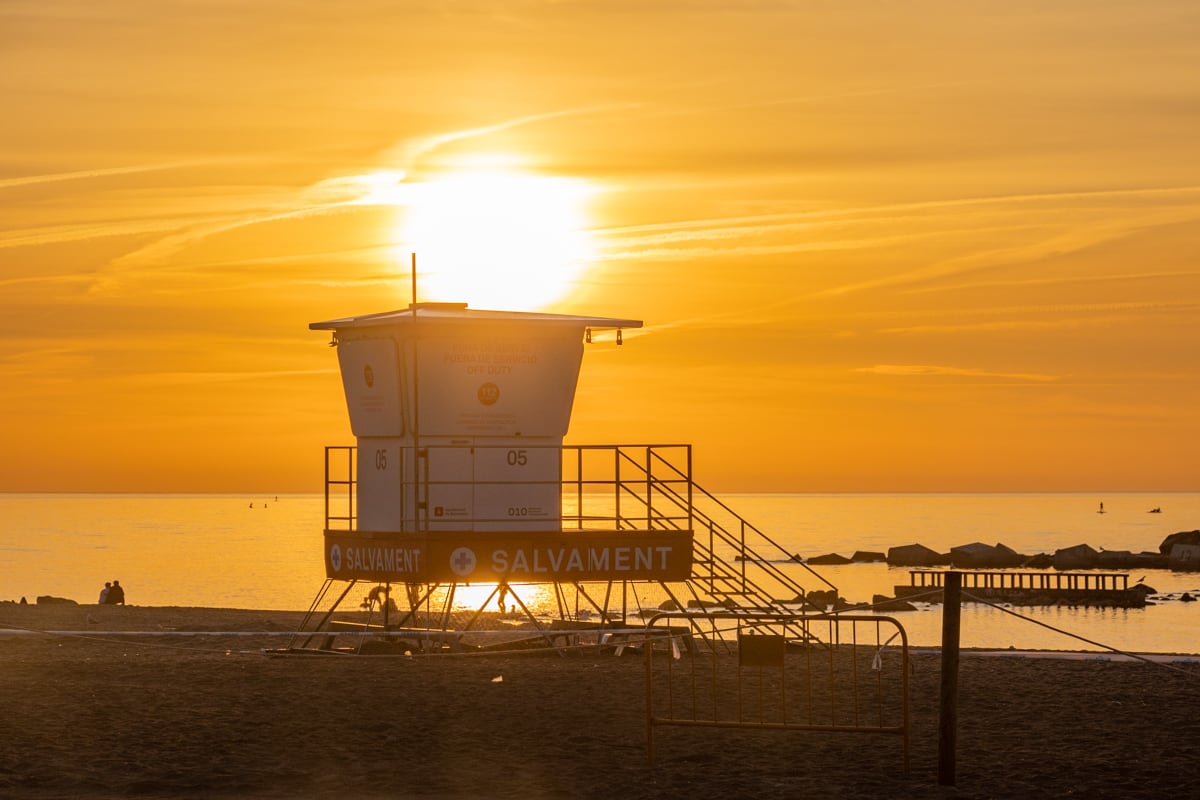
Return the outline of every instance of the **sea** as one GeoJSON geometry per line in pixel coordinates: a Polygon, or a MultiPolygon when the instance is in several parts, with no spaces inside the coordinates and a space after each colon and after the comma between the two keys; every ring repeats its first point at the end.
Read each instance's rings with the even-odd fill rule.
{"type": "MultiPolygon", "coordinates": [[[[322,533],[325,516],[324,494],[0,494],[0,602],[51,596],[94,604],[105,581],[120,580],[130,605],[225,607],[271,610],[306,610],[324,582],[322,533]]],[[[1168,534],[1200,528],[1200,493],[755,493],[719,495],[719,499],[790,552],[809,557],[832,553],[849,556],[858,551],[886,552],[890,547],[918,543],[941,552],[968,543],[1002,544],[1029,555],[1086,543],[1098,550],[1156,551],[1168,534]]],[[[1065,651],[1089,653],[1200,654],[1200,603],[1180,599],[1186,592],[1200,598],[1200,573],[1157,570],[1130,572],[1129,584],[1141,580],[1156,591],[1149,606],[1136,609],[1065,607],[994,607],[968,602],[961,611],[961,645],[966,648],[1065,651]]],[[[849,602],[866,602],[909,582],[909,570],[877,563],[815,568],[849,602]]],[[[913,647],[938,647],[942,641],[941,605],[919,603],[916,611],[894,612],[913,647]]]]}

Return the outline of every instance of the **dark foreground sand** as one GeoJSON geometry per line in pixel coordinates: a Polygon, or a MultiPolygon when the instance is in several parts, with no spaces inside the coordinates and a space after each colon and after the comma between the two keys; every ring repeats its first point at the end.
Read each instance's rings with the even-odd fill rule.
{"type": "MultiPolygon", "coordinates": [[[[961,663],[956,787],[937,786],[938,656],[927,654],[913,657],[911,695],[914,728],[911,770],[903,773],[899,737],[860,734],[658,729],[655,767],[646,762],[644,663],[639,657],[605,655],[388,658],[262,656],[258,649],[283,642],[249,637],[162,637],[132,639],[0,634],[0,797],[221,797],[640,798],[842,798],[1195,797],[1200,790],[1200,664],[1181,664],[1174,670],[1150,664],[967,655],[961,663]]],[[[283,612],[179,609],[1,606],[0,627],[48,630],[292,630],[301,615],[283,612]]]]}

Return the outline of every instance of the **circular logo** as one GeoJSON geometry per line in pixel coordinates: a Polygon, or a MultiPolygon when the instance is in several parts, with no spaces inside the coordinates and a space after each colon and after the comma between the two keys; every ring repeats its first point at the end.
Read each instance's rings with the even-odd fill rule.
{"type": "Polygon", "coordinates": [[[341,555],[340,546],[336,543],[331,546],[330,553],[330,562],[334,572],[339,572],[340,570],[342,560],[341,555]]]}
{"type": "Polygon", "coordinates": [[[470,575],[475,569],[477,561],[475,554],[469,547],[458,547],[451,553],[450,560],[450,568],[455,574],[465,577],[470,575]]]}
{"type": "Polygon", "coordinates": [[[480,403],[486,406],[493,405],[499,399],[500,393],[500,388],[494,383],[488,382],[481,385],[478,390],[478,398],[480,403]]]}
{"type": "Polygon", "coordinates": [[[374,380],[374,375],[372,367],[368,364],[364,367],[364,371],[363,373],[365,382],[368,388],[373,388],[374,380]]]}

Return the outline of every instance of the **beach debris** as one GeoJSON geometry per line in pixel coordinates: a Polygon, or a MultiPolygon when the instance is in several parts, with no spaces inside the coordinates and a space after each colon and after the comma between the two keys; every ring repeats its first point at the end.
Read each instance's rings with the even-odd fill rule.
{"type": "Polygon", "coordinates": [[[78,605],[77,601],[70,599],[46,595],[47,596],[38,596],[36,599],[36,603],[40,605],[78,605]]]}
{"type": "Polygon", "coordinates": [[[504,680],[502,675],[494,677],[491,681],[493,683],[500,683],[504,680]]]}

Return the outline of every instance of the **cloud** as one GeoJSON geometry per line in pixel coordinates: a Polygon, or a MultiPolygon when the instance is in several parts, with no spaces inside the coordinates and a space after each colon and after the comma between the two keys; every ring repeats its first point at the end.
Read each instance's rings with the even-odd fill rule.
{"type": "MultiPolygon", "coordinates": [[[[709,245],[672,247],[656,246],[628,250],[629,243],[621,243],[627,249],[615,249],[609,254],[600,253],[598,260],[616,261],[638,259],[671,260],[685,260],[713,257],[746,257],[811,252],[845,251],[899,246],[917,241],[944,236],[947,230],[855,236],[842,238],[819,238],[773,244],[738,244],[727,247],[709,245]]],[[[711,235],[708,231],[680,237],[676,240],[687,244],[715,239],[745,239],[747,234],[730,231],[711,235]]],[[[991,233],[1013,230],[1013,228],[982,227],[974,229],[974,233],[991,233]]],[[[804,225],[814,233],[820,230],[820,226],[804,225]]],[[[778,226],[772,232],[780,232],[786,228],[799,226],[778,226]]]]}
{"type": "Polygon", "coordinates": [[[144,220],[57,226],[20,229],[0,234],[0,249],[6,248],[40,246],[96,239],[157,233],[178,229],[181,222],[178,218],[170,220],[144,220]]]}
{"type": "Polygon", "coordinates": [[[323,368],[321,369],[245,371],[231,372],[162,372],[140,373],[133,377],[132,382],[140,384],[149,384],[160,386],[164,384],[179,385],[198,385],[231,383],[249,381],[259,381],[302,376],[337,374],[338,368],[323,368]]]}
{"type": "Polygon", "coordinates": [[[91,288],[92,293],[113,293],[122,281],[149,269],[157,270],[174,256],[200,241],[218,235],[256,225],[342,211],[353,205],[349,200],[330,203],[278,209],[271,212],[241,215],[230,215],[191,224],[114,259],[97,274],[91,288]]]}
{"type": "Polygon", "coordinates": [[[402,140],[391,147],[382,154],[384,161],[402,170],[410,170],[419,165],[420,160],[447,144],[560,118],[625,110],[635,107],[640,104],[627,103],[589,106],[565,109],[521,116],[486,125],[415,138],[402,140]]]}
{"type": "MultiPolygon", "coordinates": [[[[119,230],[123,233],[169,231],[166,235],[113,259],[97,277],[93,292],[113,292],[121,279],[135,275],[142,268],[156,268],[196,243],[215,236],[256,225],[341,212],[385,194],[380,192],[380,180],[401,183],[418,161],[446,144],[562,117],[608,112],[630,107],[626,105],[600,105],[566,109],[516,117],[480,127],[453,131],[402,141],[384,153],[382,159],[391,165],[369,174],[343,175],[318,181],[285,199],[257,195],[229,198],[208,216],[197,215],[149,223],[122,223],[115,226],[99,225],[77,227],[42,233],[27,231],[19,238],[28,243],[48,243],[69,238],[87,238],[113,234],[105,230],[119,230]]],[[[106,174],[110,171],[99,170],[77,175],[106,174]]],[[[130,168],[111,172],[137,171],[130,168]]]]}
{"type": "Polygon", "coordinates": [[[80,180],[175,169],[196,166],[207,162],[199,161],[173,162],[160,164],[105,168],[19,177],[0,180],[0,190],[53,182],[80,180]]]}
{"type": "Polygon", "coordinates": [[[976,281],[969,284],[964,283],[912,289],[913,293],[952,290],[966,288],[982,289],[1003,288],[1041,288],[1065,285],[1086,284],[1106,284],[1122,282],[1167,280],[1200,277],[1200,271],[1180,270],[1137,273],[1110,273],[1095,275],[1076,275],[1039,277],[1005,280],[976,281]]]}
{"type": "MultiPolygon", "coordinates": [[[[1170,187],[1158,189],[1113,190],[1035,195],[1013,195],[1009,197],[981,199],[979,205],[1003,202],[1015,204],[1055,201],[1065,203],[1082,199],[1161,199],[1191,198],[1182,208],[1171,204],[1158,208],[1148,208],[1140,203],[1127,207],[1093,209],[1087,206],[1079,210],[1086,218],[1046,219],[1049,233],[1005,247],[983,249],[950,258],[916,269],[823,290],[817,296],[842,295],[866,290],[920,284],[1001,266],[1032,263],[1049,257],[1079,252],[1103,243],[1117,240],[1143,230],[1194,218],[1200,210],[1195,206],[1200,187],[1170,187]]],[[[964,201],[946,201],[948,207],[964,201]]],[[[1037,234],[1038,228],[1031,226],[1027,229],[1037,234]]]]}
{"type": "Polygon", "coordinates": [[[1127,323],[1132,315],[1141,315],[1145,312],[1169,311],[1192,315],[1200,304],[1192,302],[1165,303],[1161,302],[1124,302],[1116,303],[1063,304],[1049,306],[1034,306],[980,309],[973,309],[969,312],[974,318],[984,314],[992,319],[958,323],[930,324],[885,328],[881,332],[891,334],[941,334],[967,332],[996,332],[1001,331],[1069,329],[1100,325],[1127,323]],[[1012,315],[1011,319],[994,319],[1002,315],[1012,315]],[[1029,315],[1042,315],[1041,318],[1029,318],[1029,315]],[[1055,318],[1045,318],[1052,314],[1055,318]]]}
{"type": "Polygon", "coordinates": [[[1051,382],[1059,380],[1058,376],[1033,373],[1015,373],[997,372],[974,368],[967,368],[933,365],[906,365],[882,364],[869,367],[855,368],[856,372],[867,373],[887,376],[910,377],[944,376],[972,378],[979,377],[1034,382],[1051,382]]]}
{"type": "Polygon", "coordinates": [[[931,280],[1000,263],[1029,260],[1055,252],[1074,251],[1152,225],[1174,222],[1197,213],[1200,186],[1188,186],[991,196],[677,221],[650,225],[607,228],[593,233],[610,241],[608,260],[649,257],[680,259],[713,255],[747,255],[809,251],[860,249],[943,235],[1036,231],[1048,226],[1067,229],[1046,239],[964,255],[916,270],[822,290],[817,296],[837,295],[885,286],[931,280]],[[1186,200],[1183,210],[1172,204],[1163,209],[1138,208],[1143,213],[1131,217],[1127,208],[1109,208],[1115,218],[1089,224],[1031,218],[1016,222],[1001,222],[988,215],[988,209],[1008,209],[1013,206],[1050,204],[1061,209],[1081,201],[1110,200],[1186,200]],[[902,233],[846,235],[824,241],[807,240],[766,245],[746,245],[745,239],[760,236],[815,234],[844,227],[849,233],[863,226],[932,225],[935,229],[902,233]],[[706,243],[731,241],[729,248],[706,243]],[[973,216],[961,213],[966,208],[978,210],[973,216]]]}

